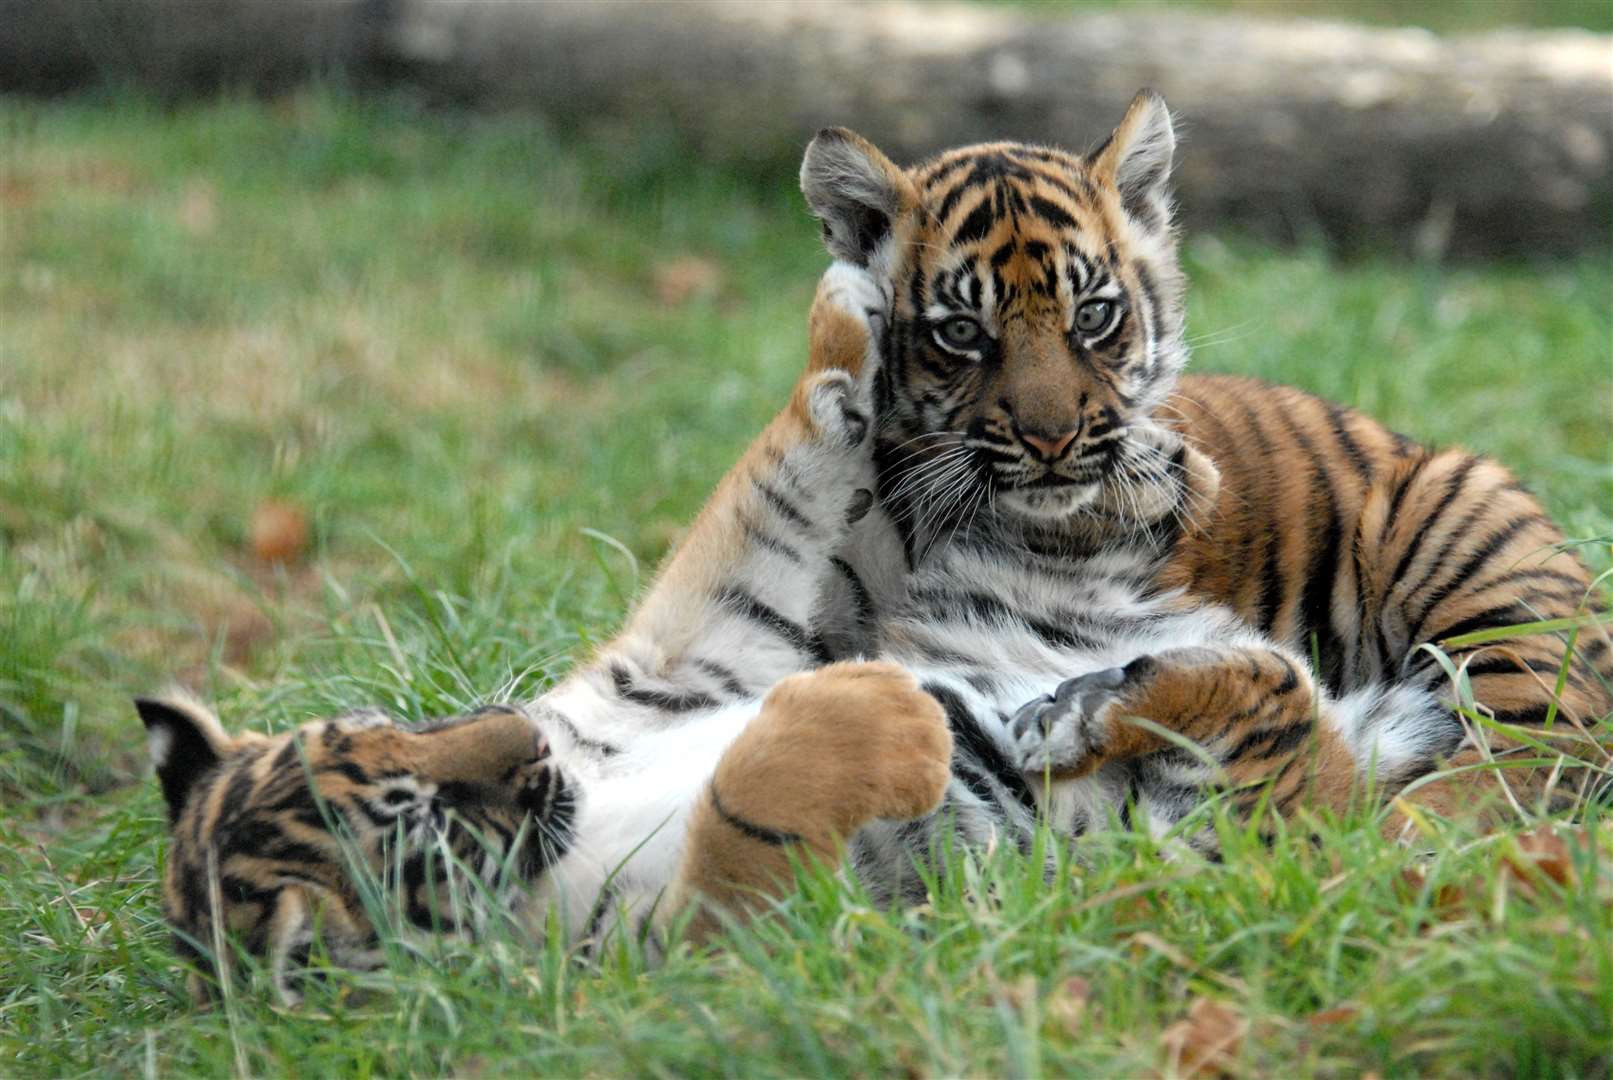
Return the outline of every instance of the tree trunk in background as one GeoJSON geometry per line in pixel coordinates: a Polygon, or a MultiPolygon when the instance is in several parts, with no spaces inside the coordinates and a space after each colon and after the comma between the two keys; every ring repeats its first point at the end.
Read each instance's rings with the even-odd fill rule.
{"type": "Polygon", "coordinates": [[[1181,119],[1178,185],[1185,223],[1194,230],[1234,226],[1282,241],[1318,235],[1345,247],[1387,247],[1420,254],[1527,255],[1606,247],[1613,236],[1613,38],[1581,32],[1505,32],[1445,39],[1426,32],[1186,14],[1167,10],[1102,10],[1059,17],[1002,8],[725,0],[648,3],[500,3],[487,0],[100,0],[0,0],[0,87],[60,88],[111,75],[175,94],[230,82],[276,90],[294,76],[335,68],[362,82],[405,82],[435,97],[478,106],[535,107],[568,126],[623,132],[669,127],[708,157],[783,169],[819,126],[844,123],[906,161],[949,145],[1006,136],[1084,148],[1105,136],[1139,86],[1163,92],[1181,119]]]}

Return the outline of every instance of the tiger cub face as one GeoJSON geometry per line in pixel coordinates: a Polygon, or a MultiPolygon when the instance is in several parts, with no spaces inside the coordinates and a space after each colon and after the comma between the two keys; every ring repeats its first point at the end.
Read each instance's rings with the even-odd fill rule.
{"type": "Polygon", "coordinates": [[[371,912],[377,894],[415,926],[430,930],[474,930],[496,909],[507,910],[509,893],[541,875],[570,845],[577,802],[571,782],[554,763],[548,744],[525,713],[503,705],[417,726],[403,726],[377,710],[313,722],[279,735],[228,735],[208,709],[186,699],[136,701],[169,813],[172,837],[163,884],[163,910],[183,954],[195,958],[218,949],[225,934],[236,934],[248,951],[266,959],[281,999],[296,1001],[293,982],[308,960],[316,936],[336,965],[363,970],[380,964],[371,912]]]}
{"type": "Polygon", "coordinates": [[[802,168],[802,188],[832,252],[889,278],[896,299],[881,397],[882,443],[897,460],[881,462],[892,485],[918,500],[955,500],[957,513],[1002,511],[1041,523],[1063,519],[1098,501],[1105,486],[1160,469],[1146,441],[1135,438],[1169,395],[1187,355],[1183,340],[1183,283],[1170,226],[1168,179],[1175,139],[1164,100],[1146,91],[1138,95],[1109,141],[1088,157],[1010,142],[960,148],[903,171],[863,138],[841,128],[822,131],[808,148],[802,168]]]}

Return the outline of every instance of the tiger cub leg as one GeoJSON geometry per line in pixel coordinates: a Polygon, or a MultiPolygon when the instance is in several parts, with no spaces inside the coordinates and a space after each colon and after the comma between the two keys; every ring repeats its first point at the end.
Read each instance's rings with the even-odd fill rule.
{"type": "Polygon", "coordinates": [[[724,477],[629,618],[623,632],[545,697],[545,703],[566,716],[591,718],[592,737],[609,741],[612,726],[630,731],[642,725],[753,699],[786,675],[819,666],[833,657],[815,622],[824,582],[836,574],[834,558],[855,519],[873,504],[873,388],[888,300],[879,282],[860,269],[837,263],[822,277],[810,318],[810,362],[787,404],[724,477]]]}
{"type": "Polygon", "coordinates": [[[766,696],[760,712],[721,759],[693,814],[680,867],[663,909],[667,918],[698,903],[688,934],[698,942],[722,927],[722,915],[744,918],[788,891],[794,858],[838,862],[845,842],[860,828],[876,819],[915,820],[937,809],[950,779],[951,736],[941,707],[904,668],[885,662],[843,662],[785,678],[766,696]]]}
{"type": "MultiPolygon", "coordinates": [[[[1023,706],[1011,721],[1025,773],[1065,780],[1087,775],[1108,762],[1137,758],[1177,745],[1162,732],[1172,733],[1196,745],[1202,753],[1203,782],[1248,792],[1244,807],[1252,806],[1268,784],[1272,806],[1281,813],[1301,799],[1338,808],[1348,804],[1357,774],[1348,746],[1321,718],[1318,694],[1308,670],[1279,651],[1259,647],[1172,649],[1113,668],[1066,680],[1054,693],[1023,706]],[[1148,721],[1151,726],[1128,722],[1133,716],[1148,721]]],[[[1184,767],[1190,769],[1196,757],[1183,753],[1184,767]]]]}

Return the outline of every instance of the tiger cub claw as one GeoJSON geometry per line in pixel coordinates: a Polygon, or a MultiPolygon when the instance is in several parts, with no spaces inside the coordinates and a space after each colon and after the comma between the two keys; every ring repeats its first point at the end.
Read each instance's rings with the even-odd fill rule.
{"type": "Polygon", "coordinates": [[[1086,771],[1094,754],[1101,751],[1107,729],[1106,707],[1119,699],[1134,680],[1136,663],[1125,668],[1114,667],[1067,679],[1050,694],[1033,700],[1019,709],[1011,719],[1010,729],[1018,747],[1021,770],[1029,774],[1051,771],[1061,774],[1086,771]]]}

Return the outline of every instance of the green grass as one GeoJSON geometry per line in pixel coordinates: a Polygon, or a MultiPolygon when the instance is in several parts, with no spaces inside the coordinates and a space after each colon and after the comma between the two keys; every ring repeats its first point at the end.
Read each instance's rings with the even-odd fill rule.
{"type": "MultiPolygon", "coordinates": [[[[710,957],[680,953],[655,972],[617,953],[597,964],[504,941],[403,952],[387,975],[332,979],[299,1014],[277,1014],[260,990],[210,1013],[192,1010],[159,920],[154,882],[164,822],[128,696],[176,675],[220,703],[229,719],[277,727],[338,708],[377,701],[413,716],[545,686],[586,643],[610,632],[646,571],[790,385],[803,354],[803,318],[823,256],[787,173],[768,181],[703,170],[674,147],[567,143],[528,119],[471,117],[313,95],[271,105],[225,103],[166,111],[131,103],[0,103],[0,795],[0,1073],[203,1072],[481,1073],[511,1066],[546,1073],[1139,1073],[1161,1065],[1160,1034],[1199,994],[1232,1004],[1252,1021],[1239,1060],[1253,1073],[1413,1072],[1607,1076],[1613,1053],[1613,829],[1603,824],[1568,885],[1524,885],[1505,868],[1516,837],[1447,841],[1410,885],[1407,854],[1353,821],[1267,849],[1232,835],[1225,866],[1166,861],[1145,839],[1117,834],[1092,842],[1084,866],[1050,889],[1006,854],[944,875],[929,911],[879,913],[821,874],[775,919],[710,957]],[[312,522],[308,551],[285,567],[259,561],[248,541],[252,512],[269,498],[301,506],[312,522]],[[1067,980],[1087,979],[1092,1000],[1077,1008],[1067,980]],[[689,295],[661,295],[681,273],[689,295]]],[[[1576,537],[1613,536],[1613,266],[1604,254],[1568,264],[1443,268],[1260,250],[1231,238],[1194,237],[1187,246],[1198,366],[1292,382],[1361,407],[1416,437],[1494,453],[1517,468],[1576,537]]]]}
{"type": "Polygon", "coordinates": [[[1375,24],[1386,26],[1412,26],[1452,35],[1511,28],[1540,29],[1585,29],[1603,33],[1613,32],[1613,7],[1600,0],[1441,0],[1435,3],[1412,4],[1397,0],[1182,0],[988,0],[1053,17],[1062,17],[1070,12],[1100,5],[1128,12],[1169,9],[1207,14],[1232,14],[1279,20],[1300,18],[1375,24]]]}

